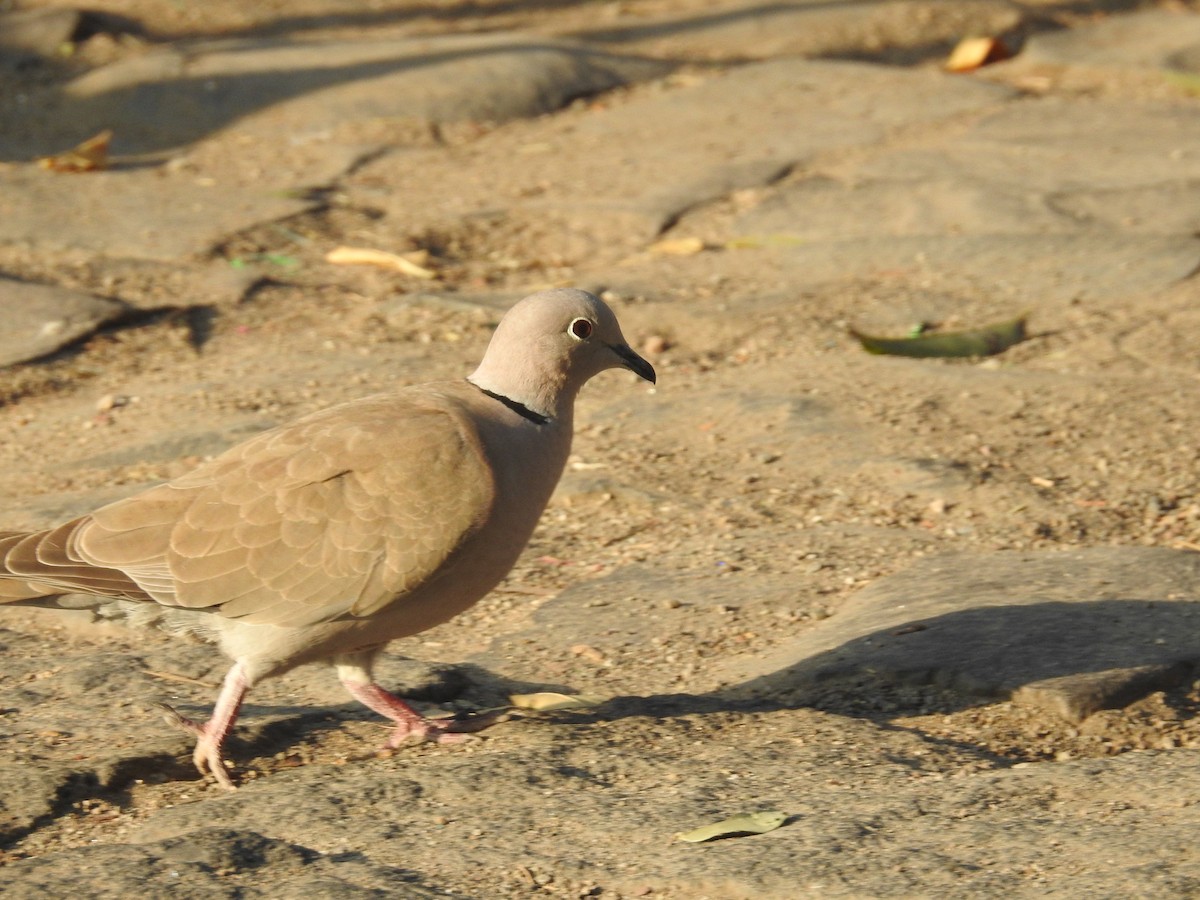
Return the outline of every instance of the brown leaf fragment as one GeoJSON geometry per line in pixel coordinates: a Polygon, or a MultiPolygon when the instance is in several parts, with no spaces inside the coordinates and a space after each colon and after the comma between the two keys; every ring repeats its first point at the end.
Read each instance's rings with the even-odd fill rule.
{"type": "Polygon", "coordinates": [[[80,173],[105,170],[109,164],[108,155],[110,142],[113,135],[112,130],[105,130],[63,153],[35,159],[41,168],[60,173],[80,173]]]}

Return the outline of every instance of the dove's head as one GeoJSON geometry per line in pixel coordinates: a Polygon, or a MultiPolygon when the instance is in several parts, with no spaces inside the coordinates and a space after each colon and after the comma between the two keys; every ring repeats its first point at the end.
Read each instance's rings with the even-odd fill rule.
{"type": "Polygon", "coordinates": [[[593,376],[610,368],[626,368],[653,384],[657,378],[652,366],[630,348],[611,309],[598,297],[578,289],[556,289],[539,292],[519,301],[502,317],[481,363],[469,380],[478,386],[519,403],[540,414],[554,418],[567,414],[578,390],[593,376]]]}

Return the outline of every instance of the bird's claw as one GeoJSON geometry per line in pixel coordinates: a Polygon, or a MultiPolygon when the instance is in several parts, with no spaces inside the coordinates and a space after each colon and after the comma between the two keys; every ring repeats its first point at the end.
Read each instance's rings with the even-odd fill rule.
{"type": "Polygon", "coordinates": [[[460,744],[470,740],[473,733],[478,732],[506,720],[509,717],[507,707],[475,714],[463,714],[441,719],[422,718],[414,722],[398,722],[389,739],[386,746],[393,749],[413,738],[442,745],[460,744]]]}
{"type": "Polygon", "coordinates": [[[236,790],[227,766],[222,758],[220,744],[212,739],[208,732],[207,723],[199,723],[182,715],[172,707],[161,702],[155,705],[162,711],[164,720],[170,725],[195,736],[198,740],[192,755],[193,764],[202,777],[211,773],[220,787],[228,790],[236,790]]]}
{"type": "Polygon", "coordinates": [[[184,716],[172,707],[164,703],[156,703],[155,705],[162,713],[163,720],[170,726],[197,736],[202,736],[204,732],[204,725],[184,716]]]}
{"type": "Polygon", "coordinates": [[[201,738],[193,753],[193,762],[198,772],[203,776],[211,774],[221,788],[231,791],[237,790],[220,752],[220,748],[201,738]]]}

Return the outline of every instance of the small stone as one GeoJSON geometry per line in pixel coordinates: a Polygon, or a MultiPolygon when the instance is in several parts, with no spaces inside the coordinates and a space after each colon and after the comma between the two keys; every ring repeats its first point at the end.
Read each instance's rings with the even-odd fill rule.
{"type": "Polygon", "coordinates": [[[642,348],[645,353],[652,355],[661,354],[671,347],[669,341],[661,335],[651,335],[643,341],[642,348]]]}
{"type": "Polygon", "coordinates": [[[96,405],[97,412],[102,413],[107,412],[115,408],[122,407],[128,405],[131,399],[128,396],[110,393],[104,395],[97,400],[96,405]]]}
{"type": "Polygon", "coordinates": [[[577,644],[570,647],[570,652],[577,656],[599,665],[605,662],[605,656],[601,651],[594,647],[584,644],[577,644]]]}

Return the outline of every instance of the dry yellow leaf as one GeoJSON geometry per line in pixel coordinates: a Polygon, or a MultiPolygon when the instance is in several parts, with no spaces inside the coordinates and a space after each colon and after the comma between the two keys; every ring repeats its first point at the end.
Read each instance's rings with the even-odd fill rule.
{"type": "Polygon", "coordinates": [[[579,695],[571,695],[553,692],[542,692],[538,693],[510,695],[509,702],[516,708],[537,711],[548,711],[587,708],[597,705],[603,701],[599,698],[592,698],[579,695]]]}
{"type": "MultiPolygon", "coordinates": [[[[340,265],[368,265],[400,272],[410,276],[425,279],[432,279],[436,277],[436,273],[412,260],[398,254],[380,250],[342,246],[329,251],[325,258],[327,262],[340,265]]],[[[429,258],[427,251],[417,251],[421,256],[423,262],[429,258]]]]}
{"type": "Polygon", "coordinates": [[[676,834],[675,839],[692,843],[704,842],[720,838],[766,833],[782,826],[788,817],[782,811],[773,810],[740,814],[712,824],[676,834]]]}
{"type": "Polygon", "coordinates": [[[798,235],[782,233],[775,234],[747,235],[734,238],[724,243],[724,248],[730,250],[801,246],[811,242],[807,239],[798,235]]]}
{"type": "Polygon", "coordinates": [[[51,171],[63,173],[79,173],[102,170],[108,168],[108,151],[113,132],[109,130],[105,130],[61,154],[37,158],[36,162],[41,167],[51,171]]]}
{"type": "Polygon", "coordinates": [[[648,248],[650,252],[663,255],[676,255],[683,256],[697,254],[705,249],[705,244],[702,239],[694,237],[666,239],[654,243],[648,248]]]}
{"type": "Polygon", "coordinates": [[[1192,96],[1200,96],[1200,77],[1192,73],[1169,70],[1162,72],[1163,77],[1170,83],[1184,92],[1192,96]]]}
{"type": "Polygon", "coordinates": [[[965,38],[959,42],[951,53],[944,65],[945,71],[961,73],[973,71],[985,65],[1010,58],[1012,53],[1001,39],[992,37],[965,38]]]}

